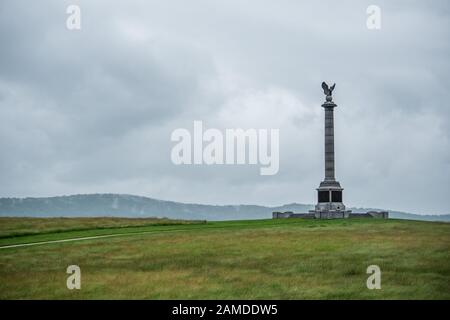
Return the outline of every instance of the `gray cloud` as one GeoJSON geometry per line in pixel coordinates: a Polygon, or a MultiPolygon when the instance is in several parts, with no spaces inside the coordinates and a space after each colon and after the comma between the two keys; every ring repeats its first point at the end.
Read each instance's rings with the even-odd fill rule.
{"type": "Polygon", "coordinates": [[[41,196],[72,193],[111,192],[129,193],[189,202],[280,204],[290,202],[314,203],[315,188],[323,177],[322,144],[323,116],[320,83],[324,80],[337,82],[335,99],[339,106],[336,112],[337,177],[345,188],[345,202],[351,206],[381,207],[423,213],[448,213],[450,173],[450,109],[447,105],[449,77],[450,6],[447,1],[436,1],[431,5],[418,1],[378,1],[382,11],[382,30],[367,31],[366,22],[368,1],[320,1],[300,3],[296,1],[193,1],[137,1],[117,2],[77,0],[28,2],[6,0],[0,4],[0,133],[0,196],[41,196]],[[193,120],[202,120],[206,126],[221,128],[280,128],[280,172],[274,176],[259,176],[259,168],[252,166],[174,166],[170,160],[170,132],[179,127],[192,128],[193,120]],[[65,28],[66,6],[79,3],[82,15],[82,30],[70,31],[65,28]]]}

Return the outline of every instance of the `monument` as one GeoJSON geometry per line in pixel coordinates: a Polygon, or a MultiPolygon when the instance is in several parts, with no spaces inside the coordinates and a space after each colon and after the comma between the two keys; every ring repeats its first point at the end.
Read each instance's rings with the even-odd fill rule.
{"type": "Polygon", "coordinates": [[[314,210],[310,210],[309,213],[277,212],[273,212],[273,218],[304,218],[327,219],[361,217],[388,218],[388,212],[378,212],[372,211],[365,213],[352,213],[351,210],[347,210],[343,202],[343,189],[335,177],[334,127],[334,110],[337,106],[333,101],[332,93],[336,85],[334,84],[330,87],[324,82],[322,82],[322,88],[326,97],[325,102],[321,105],[324,109],[325,113],[324,134],[324,147],[325,155],[324,159],[325,177],[317,189],[317,203],[314,210]]]}

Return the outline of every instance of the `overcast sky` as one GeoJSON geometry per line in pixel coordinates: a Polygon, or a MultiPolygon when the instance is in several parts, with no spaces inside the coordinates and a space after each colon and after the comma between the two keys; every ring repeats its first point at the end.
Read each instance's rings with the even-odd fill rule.
{"type": "Polygon", "coordinates": [[[450,1],[440,1],[241,1],[183,0],[145,1],[57,0],[49,1],[1,0],[0,6],[0,197],[47,196],[84,193],[125,193],[177,201],[216,204],[241,204],[280,205],[286,203],[316,203],[316,189],[323,178],[323,110],[320,106],[324,99],[321,82],[337,83],[333,97],[338,106],[335,113],[336,177],[344,188],[344,201],[347,206],[375,207],[421,213],[450,213],[450,41],[450,1]],[[209,128],[280,129],[280,169],[276,176],[260,176],[258,166],[190,165],[175,166],[171,160],[171,132],[177,128],[193,129],[193,120],[200,120],[209,128]],[[81,7],[81,30],[66,29],[67,7],[75,3],[81,7]],[[368,30],[366,9],[371,3],[381,7],[381,30],[368,30]]]}

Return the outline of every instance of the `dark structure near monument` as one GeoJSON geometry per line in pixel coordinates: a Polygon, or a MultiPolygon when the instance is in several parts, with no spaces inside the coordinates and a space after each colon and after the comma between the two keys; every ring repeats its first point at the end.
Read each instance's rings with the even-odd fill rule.
{"type": "Polygon", "coordinates": [[[343,189],[340,184],[335,178],[334,138],[334,108],[338,106],[333,102],[332,93],[335,87],[335,83],[330,87],[323,81],[322,87],[326,96],[326,100],[322,105],[325,111],[325,177],[317,189],[317,204],[314,210],[310,210],[309,213],[277,212],[273,212],[273,218],[313,218],[322,219],[345,218],[359,217],[380,218],[388,218],[388,212],[377,212],[373,211],[365,213],[352,213],[351,210],[347,210],[343,202],[343,189]]]}

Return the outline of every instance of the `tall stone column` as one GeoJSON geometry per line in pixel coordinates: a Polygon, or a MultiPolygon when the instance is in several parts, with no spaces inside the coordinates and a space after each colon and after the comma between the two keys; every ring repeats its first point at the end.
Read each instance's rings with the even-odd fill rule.
{"type": "Polygon", "coordinates": [[[325,146],[325,181],[335,181],[335,172],[334,149],[334,114],[333,110],[336,105],[331,102],[322,105],[325,110],[325,140],[324,138],[325,146]]]}
{"type": "Polygon", "coordinates": [[[337,106],[332,100],[332,95],[335,85],[328,87],[327,83],[322,83],[322,87],[326,96],[326,101],[321,105],[324,109],[325,113],[324,129],[325,175],[324,179],[317,190],[318,194],[318,202],[314,211],[316,218],[347,218],[350,211],[346,209],[342,199],[342,193],[343,189],[335,178],[335,160],[334,137],[334,110],[337,106]]]}

